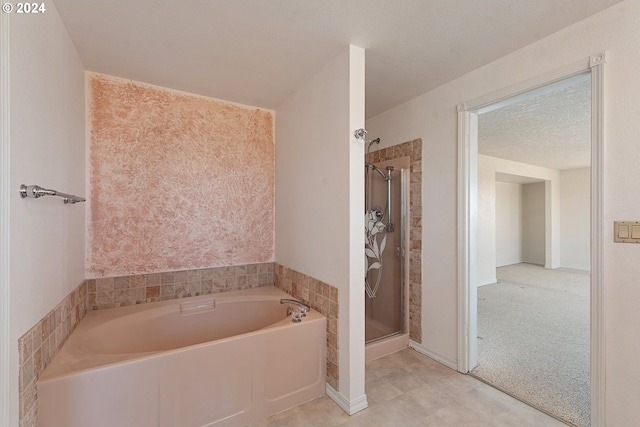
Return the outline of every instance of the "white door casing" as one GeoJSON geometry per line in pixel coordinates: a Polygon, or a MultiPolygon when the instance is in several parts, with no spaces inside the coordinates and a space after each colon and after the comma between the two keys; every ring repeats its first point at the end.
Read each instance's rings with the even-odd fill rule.
{"type": "Polygon", "coordinates": [[[591,398],[591,425],[605,425],[605,353],[603,281],[603,199],[604,91],[606,53],[603,52],[553,71],[458,105],[458,251],[458,372],[467,373],[477,365],[477,290],[475,284],[477,205],[477,163],[478,143],[477,128],[478,114],[534,91],[543,91],[546,86],[588,73],[591,74],[591,294],[590,320],[591,324],[590,348],[591,356],[590,378],[591,398]]]}

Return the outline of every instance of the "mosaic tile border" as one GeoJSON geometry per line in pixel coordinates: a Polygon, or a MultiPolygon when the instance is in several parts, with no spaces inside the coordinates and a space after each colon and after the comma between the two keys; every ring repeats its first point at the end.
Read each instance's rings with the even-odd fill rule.
{"type": "Polygon", "coordinates": [[[409,200],[410,218],[409,231],[410,243],[409,266],[409,329],[410,339],[422,344],[422,139],[416,139],[372,152],[369,155],[368,162],[375,163],[408,156],[410,160],[410,195],[409,200]]]}
{"type": "Polygon", "coordinates": [[[338,389],[339,374],[338,365],[338,321],[339,293],[337,288],[321,281],[280,264],[276,264],[275,275],[275,286],[296,298],[308,304],[327,318],[326,330],[327,340],[327,352],[326,369],[327,381],[334,389],[338,389]]]}
{"type": "Polygon", "coordinates": [[[274,262],[266,263],[251,264],[180,271],[123,276],[88,280],[88,305],[92,310],[145,303],[237,290],[274,285],[274,262]]]}
{"type": "Polygon", "coordinates": [[[68,295],[52,310],[18,340],[19,360],[19,427],[37,427],[37,390],[36,385],[39,378],[42,373],[79,323],[87,313],[87,281],[85,280],[68,295]]]}

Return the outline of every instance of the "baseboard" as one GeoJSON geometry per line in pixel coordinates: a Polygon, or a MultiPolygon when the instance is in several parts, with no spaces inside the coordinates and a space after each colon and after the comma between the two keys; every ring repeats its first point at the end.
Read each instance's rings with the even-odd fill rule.
{"type": "Polygon", "coordinates": [[[443,364],[448,367],[457,371],[458,369],[458,365],[457,360],[447,357],[415,341],[410,340],[409,347],[443,364]]]}
{"type": "Polygon", "coordinates": [[[367,408],[368,404],[366,394],[364,394],[355,399],[351,400],[351,401],[345,397],[339,392],[333,388],[330,384],[326,383],[326,395],[330,398],[342,409],[350,416],[367,408]]]}
{"type": "Polygon", "coordinates": [[[478,287],[497,283],[497,279],[495,276],[483,282],[478,282],[477,285],[478,287]]]}

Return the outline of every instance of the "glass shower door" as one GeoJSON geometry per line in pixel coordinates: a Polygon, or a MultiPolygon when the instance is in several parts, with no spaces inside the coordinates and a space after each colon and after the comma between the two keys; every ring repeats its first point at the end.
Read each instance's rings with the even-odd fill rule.
{"type": "Polygon", "coordinates": [[[404,303],[403,298],[405,230],[405,175],[404,170],[386,167],[368,166],[366,171],[368,175],[366,180],[365,241],[366,280],[365,285],[365,339],[367,343],[402,333],[404,324],[404,303]]]}

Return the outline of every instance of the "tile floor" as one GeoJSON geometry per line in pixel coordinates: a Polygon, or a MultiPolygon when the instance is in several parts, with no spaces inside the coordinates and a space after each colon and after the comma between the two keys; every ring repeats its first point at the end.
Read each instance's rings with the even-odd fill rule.
{"type": "Polygon", "coordinates": [[[366,393],[370,407],[350,417],[326,396],[311,401],[251,425],[251,427],[287,427],[310,426],[319,427],[342,426],[348,427],[395,426],[409,427],[414,426],[451,426],[478,427],[483,426],[526,427],[567,426],[559,421],[469,376],[461,374],[411,349],[406,350],[369,362],[366,366],[366,393]]]}

